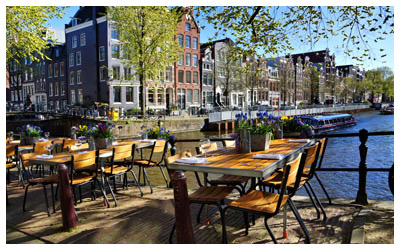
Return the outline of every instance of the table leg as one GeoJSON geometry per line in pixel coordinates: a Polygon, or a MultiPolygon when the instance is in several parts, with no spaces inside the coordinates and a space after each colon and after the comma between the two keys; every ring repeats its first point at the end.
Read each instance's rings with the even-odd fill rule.
{"type": "MultiPolygon", "coordinates": [[[[206,204],[205,207],[206,212],[206,216],[205,225],[210,225],[208,210],[208,204],[206,204]]],[[[208,173],[204,172],[203,174],[204,180],[204,186],[207,187],[208,185],[207,181],[208,177],[208,173]]]]}

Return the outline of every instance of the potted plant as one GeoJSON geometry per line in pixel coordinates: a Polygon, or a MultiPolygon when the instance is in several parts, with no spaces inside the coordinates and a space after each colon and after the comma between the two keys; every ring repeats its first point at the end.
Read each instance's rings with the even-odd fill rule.
{"type": "Polygon", "coordinates": [[[170,134],[170,130],[166,130],[165,128],[161,128],[158,126],[155,128],[147,129],[148,139],[168,139],[168,138],[170,134]]]}
{"type": "Polygon", "coordinates": [[[238,141],[239,139],[239,152],[244,153],[250,153],[251,151],[251,144],[250,129],[250,125],[248,120],[247,113],[239,113],[241,114],[236,114],[237,122],[237,129],[239,132],[238,141]]]}
{"type": "Polygon", "coordinates": [[[269,117],[268,115],[265,111],[265,113],[259,112],[261,113],[257,113],[257,121],[256,123],[255,119],[251,122],[253,123],[250,129],[251,137],[251,150],[254,151],[263,151],[269,149],[270,142],[273,137],[273,130],[276,118],[271,115],[269,117]]]}
{"type": "Polygon", "coordinates": [[[43,132],[40,127],[28,124],[22,126],[21,131],[24,136],[23,140],[21,140],[21,145],[31,145],[38,141],[42,132],[43,132]]]}
{"type": "Polygon", "coordinates": [[[94,137],[95,143],[96,148],[101,149],[108,148],[112,147],[112,140],[114,136],[113,131],[114,125],[110,122],[106,124],[100,123],[99,123],[92,129],[92,133],[94,137]]]}
{"type": "Polygon", "coordinates": [[[284,137],[287,138],[293,137],[300,138],[310,138],[312,137],[314,133],[312,125],[306,124],[301,121],[301,118],[296,116],[292,117],[283,116],[280,118],[283,123],[283,127],[284,137]]]}

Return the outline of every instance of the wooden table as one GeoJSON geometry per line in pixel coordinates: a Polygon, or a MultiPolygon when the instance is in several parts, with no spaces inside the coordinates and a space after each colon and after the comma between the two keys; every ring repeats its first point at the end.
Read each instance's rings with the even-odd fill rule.
{"type": "MultiPolygon", "coordinates": [[[[267,177],[278,168],[282,167],[288,162],[293,160],[303,151],[306,146],[312,145],[316,141],[304,142],[288,142],[289,139],[271,140],[269,149],[265,151],[260,151],[249,153],[237,153],[235,148],[230,147],[226,147],[213,151],[207,152],[207,159],[208,164],[192,164],[173,162],[168,164],[168,168],[174,170],[204,172],[205,186],[206,184],[207,173],[223,174],[244,176],[252,178],[252,188],[254,188],[256,177],[267,177]],[[283,158],[279,160],[259,159],[252,158],[256,154],[283,154],[283,158]]],[[[181,234],[182,239],[176,239],[180,242],[193,243],[195,242],[186,242],[185,238],[193,239],[193,229],[190,222],[191,218],[188,209],[188,196],[186,186],[186,176],[180,171],[174,174],[174,191],[176,226],[176,231],[185,232],[181,234]]],[[[202,157],[202,155],[198,155],[194,157],[202,157]]]]}

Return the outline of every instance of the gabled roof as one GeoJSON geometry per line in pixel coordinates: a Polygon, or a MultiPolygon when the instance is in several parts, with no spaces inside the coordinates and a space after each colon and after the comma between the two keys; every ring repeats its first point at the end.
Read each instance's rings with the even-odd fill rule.
{"type": "Polygon", "coordinates": [[[78,19],[77,22],[78,20],[77,24],[83,23],[88,21],[92,20],[93,15],[92,15],[94,8],[96,12],[96,18],[102,17],[106,13],[106,9],[105,6],[81,6],[74,16],[68,24],[65,24],[65,28],[73,27],[72,26],[72,19],[78,19]]]}

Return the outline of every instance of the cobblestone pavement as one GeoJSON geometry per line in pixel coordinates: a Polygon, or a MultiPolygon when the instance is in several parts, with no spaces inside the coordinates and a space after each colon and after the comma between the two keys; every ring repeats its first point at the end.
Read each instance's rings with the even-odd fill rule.
{"type": "MultiPolygon", "coordinates": [[[[76,206],[76,210],[79,217],[78,227],[70,232],[63,232],[60,204],[56,201],[56,213],[52,213],[50,217],[47,217],[42,186],[34,186],[29,188],[26,208],[27,212],[22,212],[22,206],[24,190],[15,180],[6,186],[10,203],[7,207],[6,213],[7,227],[26,233],[47,243],[151,243],[155,244],[168,242],[170,231],[174,222],[173,190],[162,187],[154,187],[154,193],[150,194],[149,186],[143,187],[144,196],[140,197],[137,187],[131,185],[127,191],[119,188],[117,194],[118,206],[114,208],[114,202],[109,209],[103,205],[103,199],[97,191],[98,199],[94,201],[90,200],[88,193],[83,193],[84,201],[76,206]]],[[[329,206],[325,204],[327,216],[326,222],[316,218],[316,212],[307,197],[296,197],[294,201],[310,233],[311,243],[326,244],[338,244],[350,242],[351,231],[354,218],[361,210],[360,206],[354,205],[348,200],[335,200],[333,205],[329,206]]],[[[263,218],[256,217],[255,224],[250,227],[249,234],[245,235],[243,216],[241,212],[228,210],[226,220],[229,243],[260,243],[273,243],[265,228],[263,218]]],[[[200,225],[196,223],[196,217],[200,206],[195,203],[190,206],[196,243],[217,244],[221,242],[221,228],[219,213],[215,206],[208,206],[208,215],[211,225],[205,225],[206,213],[203,209],[200,225]]],[[[305,237],[292,213],[288,207],[288,238],[282,238],[282,212],[268,221],[279,243],[304,243],[305,237]]],[[[7,233],[7,242],[12,243],[11,238],[11,233],[7,233]]],[[[232,200],[237,198],[237,194],[228,197],[232,200]]]]}

